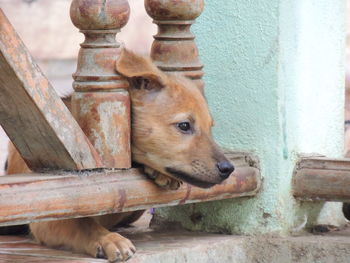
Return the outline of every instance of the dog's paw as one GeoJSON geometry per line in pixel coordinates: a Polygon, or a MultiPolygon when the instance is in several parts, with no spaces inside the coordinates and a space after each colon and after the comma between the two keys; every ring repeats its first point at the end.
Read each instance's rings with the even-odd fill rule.
{"type": "Polygon", "coordinates": [[[136,251],[136,249],[129,239],[125,238],[117,233],[112,232],[107,234],[100,237],[96,243],[92,246],[92,250],[90,254],[91,254],[97,258],[107,258],[109,262],[122,262],[126,261],[131,258],[136,251]]]}
{"type": "Polygon", "coordinates": [[[177,180],[169,177],[160,173],[159,174],[154,180],[154,181],[157,185],[166,189],[175,190],[180,189],[178,188],[182,185],[182,181],[177,180]]]}
{"type": "Polygon", "coordinates": [[[173,190],[177,190],[181,186],[183,182],[172,178],[157,171],[151,168],[147,167],[145,167],[144,170],[148,177],[154,181],[154,183],[163,188],[173,190]]]}
{"type": "Polygon", "coordinates": [[[171,179],[170,188],[172,190],[176,190],[180,188],[183,183],[183,182],[179,180],[171,179]]]}
{"type": "Polygon", "coordinates": [[[145,166],[144,167],[144,172],[148,177],[149,178],[153,180],[155,180],[160,173],[157,171],[149,167],[145,166]]]}

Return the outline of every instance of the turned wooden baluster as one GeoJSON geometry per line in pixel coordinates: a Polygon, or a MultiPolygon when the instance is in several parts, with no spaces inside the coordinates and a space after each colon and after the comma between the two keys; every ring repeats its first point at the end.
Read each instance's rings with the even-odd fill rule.
{"type": "Polygon", "coordinates": [[[203,66],[200,61],[197,47],[194,40],[195,36],[191,33],[190,28],[196,18],[202,13],[204,6],[204,0],[145,0],[145,7],[148,14],[154,19],[154,23],[158,25],[158,33],[154,36],[154,40],[151,51],[151,56],[159,68],[170,73],[179,72],[196,81],[199,87],[203,88],[204,84],[201,78],[204,74],[202,70],[203,66]]]}
{"type": "Polygon", "coordinates": [[[85,35],[85,41],[81,44],[81,48],[79,52],[77,69],[73,77],[74,78],[73,87],[75,91],[72,97],[72,111],[78,122],[96,149],[101,155],[105,167],[130,168],[131,164],[130,139],[130,104],[129,95],[126,89],[128,84],[115,70],[115,64],[120,52],[119,44],[115,40],[116,33],[127,23],[130,11],[128,1],[126,0],[115,0],[111,1],[97,0],[73,0],[71,6],[70,13],[73,24],[85,35]]]}

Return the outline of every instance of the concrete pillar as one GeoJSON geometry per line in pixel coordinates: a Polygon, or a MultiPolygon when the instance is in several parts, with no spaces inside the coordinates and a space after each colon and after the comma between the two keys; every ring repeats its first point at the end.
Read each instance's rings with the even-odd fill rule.
{"type": "Polygon", "coordinates": [[[296,159],[301,154],[315,153],[331,157],[341,157],[343,153],[343,116],[345,37],[345,0],[262,0],[252,1],[238,0],[225,2],[225,8],[221,7],[214,1],[206,1],[205,11],[193,27],[196,36],[202,62],[205,66],[206,93],[215,121],[214,135],[220,145],[229,149],[254,151],[259,157],[264,180],[262,190],[257,197],[237,199],[158,209],[156,209],[155,221],[175,221],[190,229],[218,232],[251,234],[262,233],[273,233],[284,234],[300,228],[306,223],[312,224],[317,217],[322,204],[302,204],[294,200],[291,194],[291,178],[296,159]]]}

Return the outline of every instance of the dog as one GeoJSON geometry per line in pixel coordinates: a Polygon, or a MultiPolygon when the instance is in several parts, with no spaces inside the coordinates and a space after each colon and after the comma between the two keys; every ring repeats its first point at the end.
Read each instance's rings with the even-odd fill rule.
{"type": "MultiPolygon", "coordinates": [[[[150,58],[141,56],[124,49],[121,53],[116,63],[116,70],[127,79],[130,85],[129,91],[131,99],[132,111],[132,158],[134,162],[144,165],[144,171],[159,186],[175,190],[184,182],[203,188],[208,188],[225,180],[234,171],[234,166],[230,163],[212,137],[213,120],[209,112],[206,100],[201,91],[192,80],[180,75],[168,74],[159,70],[150,58]]],[[[107,230],[117,225],[133,223],[142,215],[143,211],[137,211],[93,217],[31,223],[30,229],[35,239],[46,246],[63,248],[78,252],[86,253],[96,258],[106,258],[111,262],[124,261],[130,258],[136,250],[131,241],[117,233],[107,230]]],[[[10,144],[7,172],[9,174],[31,172],[28,168],[14,146],[10,144]]]]}

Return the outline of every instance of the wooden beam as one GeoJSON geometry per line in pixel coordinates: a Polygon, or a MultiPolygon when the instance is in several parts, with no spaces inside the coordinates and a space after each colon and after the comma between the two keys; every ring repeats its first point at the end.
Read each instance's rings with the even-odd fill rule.
{"type": "Polygon", "coordinates": [[[57,172],[50,174],[13,175],[1,177],[0,184],[0,225],[8,225],[19,224],[42,220],[50,220],[66,218],[90,216],[118,212],[130,211],[157,207],[168,206],[246,196],[252,196],[256,194],[261,184],[259,169],[255,167],[255,162],[246,154],[239,153],[229,155],[236,165],[236,171],[223,183],[206,190],[185,184],[177,190],[165,190],[157,186],[137,169],[121,170],[100,170],[71,173],[57,172]]]}
{"type": "Polygon", "coordinates": [[[1,9],[0,11],[0,123],[30,168],[36,170],[44,168],[63,169],[79,169],[101,167],[101,162],[97,153],[81,129],[32,58],[1,9]]]}
{"type": "Polygon", "coordinates": [[[350,159],[345,158],[341,159],[333,159],[321,157],[316,158],[304,158],[299,161],[296,166],[293,177],[293,195],[298,199],[308,201],[317,201],[321,200],[330,201],[335,201],[350,202],[350,159]]]}

